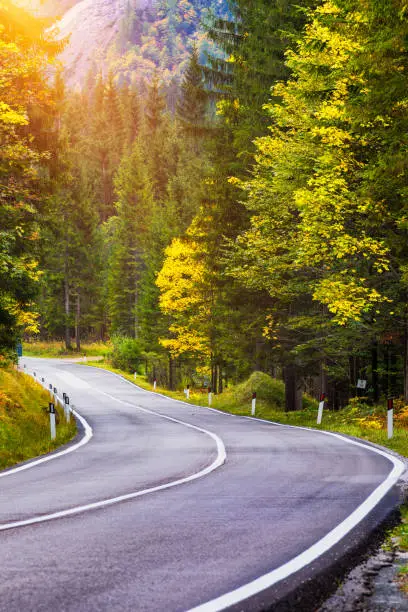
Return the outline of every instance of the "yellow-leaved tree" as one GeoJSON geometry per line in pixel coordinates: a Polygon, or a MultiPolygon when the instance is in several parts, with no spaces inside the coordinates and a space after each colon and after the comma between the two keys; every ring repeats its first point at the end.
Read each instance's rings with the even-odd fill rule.
{"type": "Polygon", "coordinates": [[[209,257],[207,243],[200,239],[201,231],[199,217],[196,217],[183,238],[175,238],[165,252],[165,258],[163,266],[158,275],[156,283],[160,290],[160,307],[163,313],[169,316],[171,322],[169,327],[170,337],[161,339],[161,343],[175,357],[182,355],[193,356],[208,361],[214,351],[213,303],[214,299],[214,272],[209,265],[209,257]]]}
{"type": "Polygon", "coordinates": [[[39,236],[39,221],[37,213],[42,198],[38,179],[42,162],[46,155],[36,144],[37,133],[31,122],[32,115],[38,116],[52,107],[51,93],[47,82],[50,72],[50,66],[53,62],[59,46],[46,31],[46,22],[34,17],[15,5],[9,0],[0,0],[0,355],[12,354],[19,334],[24,330],[35,331],[37,326],[33,300],[39,275],[35,246],[39,236]]]}

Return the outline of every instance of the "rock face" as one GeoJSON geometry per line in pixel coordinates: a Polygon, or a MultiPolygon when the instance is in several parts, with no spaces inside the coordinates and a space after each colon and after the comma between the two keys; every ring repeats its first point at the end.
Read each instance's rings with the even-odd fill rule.
{"type": "MultiPolygon", "coordinates": [[[[57,24],[59,35],[63,38],[69,37],[69,42],[60,57],[62,62],[66,68],[66,84],[73,86],[83,81],[93,62],[103,71],[106,56],[109,48],[113,43],[119,32],[119,28],[126,11],[128,0],[81,0],[69,9],[57,24]]],[[[150,1],[144,0],[143,7],[150,1]]]]}
{"type": "Polygon", "coordinates": [[[19,0],[24,3],[30,1],[31,7],[37,2],[36,12],[55,17],[58,37],[69,40],[60,58],[65,67],[66,83],[72,87],[83,85],[90,71],[94,74],[101,72],[106,77],[110,70],[119,82],[137,83],[149,79],[155,70],[159,70],[161,79],[169,85],[179,79],[187,63],[193,42],[197,44],[203,59],[211,44],[205,37],[200,25],[210,9],[219,15],[228,15],[227,0],[45,0],[19,0]]]}

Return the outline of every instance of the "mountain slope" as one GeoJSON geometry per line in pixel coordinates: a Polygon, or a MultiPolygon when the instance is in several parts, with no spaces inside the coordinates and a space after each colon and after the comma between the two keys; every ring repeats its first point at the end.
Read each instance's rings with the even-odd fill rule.
{"type": "Polygon", "coordinates": [[[227,14],[227,0],[82,0],[73,4],[73,0],[51,0],[42,7],[41,12],[51,15],[63,15],[56,24],[60,37],[69,39],[67,45],[61,56],[66,72],[67,83],[72,86],[83,84],[89,71],[96,73],[100,71],[105,75],[111,70],[119,81],[138,82],[144,79],[149,79],[154,71],[158,68],[162,80],[169,83],[173,80],[178,81],[188,60],[193,42],[197,43],[202,58],[212,44],[206,39],[201,26],[203,20],[208,19],[210,10],[219,15],[227,14]]]}

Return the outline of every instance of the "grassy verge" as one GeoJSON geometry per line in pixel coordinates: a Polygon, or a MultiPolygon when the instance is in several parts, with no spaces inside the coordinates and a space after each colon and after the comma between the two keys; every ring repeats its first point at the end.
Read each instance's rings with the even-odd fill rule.
{"type": "Polygon", "coordinates": [[[48,392],[28,376],[11,368],[9,369],[0,369],[0,469],[7,468],[14,464],[49,452],[73,438],[76,433],[76,424],[72,419],[70,424],[66,424],[62,408],[57,408],[57,436],[54,441],[50,441],[50,430],[48,408],[50,398],[48,392]]]}
{"type": "Polygon", "coordinates": [[[23,344],[23,355],[30,357],[56,358],[77,357],[88,356],[86,357],[99,356],[106,357],[112,349],[111,345],[108,343],[97,342],[91,343],[84,343],[81,347],[80,353],[73,349],[68,352],[65,348],[65,344],[61,341],[46,342],[36,341],[23,344]]]}

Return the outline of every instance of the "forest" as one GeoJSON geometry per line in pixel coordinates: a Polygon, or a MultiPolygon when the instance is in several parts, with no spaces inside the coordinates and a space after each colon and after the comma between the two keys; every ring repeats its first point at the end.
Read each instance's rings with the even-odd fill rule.
{"type": "Polygon", "coordinates": [[[299,408],[303,391],[316,397],[325,392],[330,408],[345,407],[359,380],[367,380],[365,395],[373,404],[388,396],[408,398],[408,8],[404,0],[299,0],[231,0],[225,18],[206,19],[206,54],[193,44],[187,66],[169,94],[169,78],[157,67],[152,78],[142,85],[122,71],[104,75],[92,69],[81,89],[68,89],[58,57],[65,42],[56,40],[47,20],[35,17],[7,0],[0,0],[0,353],[3,363],[15,360],[18,341],[64,339],[67,350],[81,352],[81,342],[108,339],[129,370],[144,368],[170,390],[187,380],[198,387],[208,383],[216,393],[260,370],[285,381],[287,411],[299,408]]]}

